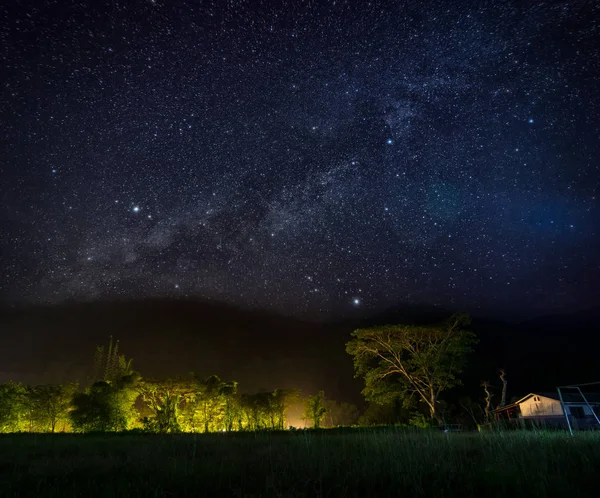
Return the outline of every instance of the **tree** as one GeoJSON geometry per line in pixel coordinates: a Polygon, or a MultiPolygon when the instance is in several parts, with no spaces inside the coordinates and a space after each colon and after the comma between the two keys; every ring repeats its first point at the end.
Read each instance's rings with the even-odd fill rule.
{"type": "Polygon", "coordinates": [[[501,399],[499,404],[497,408],[505,407],[506,403],[507,393],[507,384],[508,382],[506,378],[506,373],[504,369],[500,369],[500,371],[499,376],[502,383],[502,390],[501,399]]]}
{"type": "Polygon", "coordinates": [[[305,404],[305,408],[304,417],[311,421],[314,429],[319,429],[324,416],[327,411],[325,404],[325,398],[324,391],[319,391],[316,395],[308,397],[305,404]]]}
{"type": "Polygon", "coordinates": [[[352,426],[357,423],[360,415],[358,408],[354,404],[346,403],[341,403],[334,400],[326,400],[325,403],[326,413],[324,419],[323,426],[329,427],[346,426],[352,426]]]}
{"type": "Polygon", "coordinates": [[[5,433],[16,432],[27,429],[26,425],[27,415],[27,408],[24,403],[25,387],[19,383],[9,382],[5,384],[0,384],[0,432],[5,433]]]}
{"type": "Polygon", "coordinates": [[[362,426],[383,425],[403,424],[408,423],[410,416],[410,412],[401,400],[397,397],[384,402],[370,402],[358,419],[358,425],[362,426]]]}
{"type": "Polygon", "coordinates": [[[485,405],[484,409],[485,419],[486,423],[489,423],[491,419],[491,415],[492,405],[493,394],[490,389],[490,385],[489,381],[481,381],[481,387],[483,387],[485,395],[485,405]]]}
{"type": "Polygon", "coordinates": [[[77,390],[77,384],[66,383],[64,384],[50,385],[28,386],[24,395],[28,414],[30,431],[55,432],[59,424],[62,423],[63,431],[68,420],[68,414],[74,394],[77,390]]]}
{"type": "Polygon", "coordinates": [[[243,394],[240,399],[241,405],[242,423],[243,429],[254,431],[268,429],[275,420],[271,413],[272,403],[272,392],[260,392],[252,394],[243,394]]]}
{"type": "Polygon", "coordinates": [[[287,413],[290,406],[294,401],[298,399],[300,394],[298,390],[294,389],[277,389],[270,393],[271,397],[268,404],[269,416],[271,423],[271,429],[276,430],[283,430],[285,427],[287,413]]]}
{"type": "Polygon", "coordinates": [[[94,364],[95,370],[94,375],[95,381],[85,392],[76,393],[73,398],[73,410],[68,414],[74,429],[82,432],[95,431],[118,431],[128,429],[131,423],[135,419],[134,404],[138,394],[135,387],[141,376],[131,369],[132,359],[127,360],[124,355],[119,355],[118,351],[119,341],[114,344],[111,337],[106,355],[102,347],[97,347],[94,364]]]}
{"type": "Polygon", "coordinates": [[[238,392],[238,383],[234,380],[229,382],[225,382],[221,387],[221,395],[224,402],[224,425],[226,431],[232,431],[234,427],[234,422],[240,418],[240,408],[238,392]]]}
{"type": "Polygon", "coordinates": [[[113,339],[111,335],[106,353],[105,352],[104,346],[97,346],[94,358],[94,365],[92,379],[92,383],[101,381],[112,382],[120,379],[133,373],[132,364],[132,359],[127,360],[124,355],[119,355],[119,340],[113,343],[113,339]]]}
{"type": "Polygon", "coordinates": [[[102,381],[95,383],[84,392],[76,393],[73,398],[73,409],[69,413],[69,417],[75,430],[83,432],[98,431],[105,432],[126,430],[135,419],[134,405],[137,394],[135,386],[140,377],[135,373],[111,383],[102,381]]]}
{"type": "Polygon", "coordinates": [[[439,395],[446,390],[461,384],[456,375],[460,374],[466,362],[467,353],[471,351],[471,345],[476,342],[474,334],[464,329],[470,322],[468,315],[456,314],[442,324],[425,326],[397,325],[390,325],[356,330],[352,333],[353,339],[346,344],[346,351],[353,356],[356,377],[363,377],[365,382],[363,393],[368,401],[385,402],[399,396],[410,397],[415,396],[427,406],[432,419],[442,422],[439,412],[439,395]]]}
{"type": "Polygon", "coordinates": [[[182,422],[181,405],[190,402],[193,396],[193,388],[188,380],[168,380],[164,381],[152,380],[145,380],[141,381],[137,384],[136,389],[145,405],[152,415],[144,418],[144,427],[151,432],[166,433],[182,432],[182,422]]]}
{"type": "Polygon", "coordinates": [[[222,394],[224,383],[218,376],[213,375],[203,379],[196,377],[195,394],[196,412],[200,419],[200,424],[203,425],[204,432],[212,432],[220,430],[223,421],[224,409],[224,400],[222,394]]]}
{"type": "Polygon", "coordinates": [[[238,383],[234,381],[226,382],[221,380],[218,376],[214,375],[204,378],[192,373],[191,380],[178,382],[186,388],[181,393],[181,428],[186,432],[193,432],[200,429],[204,432],[227,431],[232,431],[237,421],[240,429],[242,425],[240,420],[242,416],[240,409],[240,397],[238,393],[238,383]]]}

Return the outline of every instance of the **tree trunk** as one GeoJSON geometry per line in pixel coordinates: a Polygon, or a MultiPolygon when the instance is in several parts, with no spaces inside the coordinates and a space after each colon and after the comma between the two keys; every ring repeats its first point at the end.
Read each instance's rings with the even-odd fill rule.
{"type": "Polygon", "coordinates": [[[437,410],[437,404],[434,403],[430,408],[430,414],[432,419],[435,419],[438,424],[438,425],[442,425],[443,421],[439,414],[437,410]]]}
{"type": "Polygon", "coordinates": [[[503,369],[501,370],[500,371],[500,378],[503,384],[500,404],[498,406],[503,408],[506,404],[507,389],[507,385],[506,374],[504,369],[503,369]]]}
{"type": "Polygon", "coordinates": [[[438,424],[438,425],[442,425],[443,422],[437,410],[437,397],[433,391],[433,388],[430,388],[430,400],[429,404],[430,408],[430,412],[431,418],[436,420],[438,424]]]}
{"type": "Polygon", "coordinates": [[[481,384],[484,389],[485,395],[486,395],[485,400],[485,415],[486,423],[489,423],[491,418],[491,410],[492,398],[492,394],[490,390],[490,386],[489,382],[486,381],[481,384]]]}

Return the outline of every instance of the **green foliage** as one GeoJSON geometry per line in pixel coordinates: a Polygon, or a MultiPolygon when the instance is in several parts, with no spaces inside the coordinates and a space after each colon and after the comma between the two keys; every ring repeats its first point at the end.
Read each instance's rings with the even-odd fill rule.
{"type": "Polygon", "coordinates": [[[73,409],[68,413],[74,430],[82,432],[99,431],[118,431],[127,430],[137,418],[134,409],[134,404],[138,394],[135,388],[140,379],[140,375],[133,371],[131,366],[132,360],[127,360],[124,355],[119,355],[119,342],[113,343],[111,336],[106,356],[103,347],[97,347],[94,362],[94,376],[98,379],[84,392],[76,393],[73,398],[73,409]]]}
{"type": "Polygon", "coordinates": [[[358,421],[358,425],[363,426],[386,425],[391,425],[408,423],[410,415],[408,411],[405,407],[401,399],[393,399],[392,401],[385,403],[377,402],[379,403],[372,402],[368,404],[365,410],[360,416],[358,421]]]}
{"type": "Polygon", "coordinates": [[[422,429],[427,429],[432,427],[432,419],[427,417],[421,412],[414,412],[409,420],[409,424],[410,426],[422,429]]]}
{"type": "Polygon", "coordinates": [[[269,429],[276,430],[282,430],[285,428],[285,424],[287,412],[291,404],[295,401],[299,399],[300,393],[298,390],[277,389],[270,393],[270,397],[268,400],[268,409],[270,425],[269,424],[269,429]]]}
{"type": "Polygon", "coordinates": [[[222,383],[220,391],[220,395],[224,405],[223,415],[224,431],[230,431],[234,430],[235,424],[240,418],[240,406],[238,392],[238,383],[234,381],[222,383]]]}
{"type": "Polygon", "coordinates": [[[190,380],[150,381],[144,380],[138,384],[137,390],[144,405],[141,409],[143,425],[146,431],[163,433],[174,432],[227,432],[237,430],[284,430],[288,407],[298,396],[298,391],[278,389],[274,391],[239,395],[237,382],[224,382],[218,376],[200,377],[194,374],[190,380]]]}
{"type": "Polygon", "coordinates": [[[76,393],[73,399],[73,408],[69,415],[74,430],[82,432],[102,431],[106,432],[127,430],[136,418],[134,408],[134,403],[137,396],[135,389],[138,377],[135,373],[111,383],[102,381],[95,383],[84,392],[76,393]]]}
{"type": "Polygon", "coordinates": [[[246,430],[255,431],[269,429],[269,422],[272,418],[270,413],[271,401],[271,392],[261,392],[253,394],[243,394],[240,399],[241,405],[241,421],[240,426],[246,430]]]}
{"type": "Polygon", "coordinates": [[[319,429],[324,416],[327,411],[325,404],[325,396],[323,391],[319,391],[316,395],[310,396],[307,399],[305,405],[304,417],[312,423],[313,428],[319,429]]]}
{"type": "Polygon", "coordinates": [[[143,419],[143,425],[145,430],[149,432],[162,433],[177,433],[182,431],[179,421],[179,413],[180,395],[174,394],[167,392],[162,399],[159,406],[156,407],[155,417],[149,418],[147,417],[143,419]]]}
{"type": "Polygon", "coordinates": [[[182,409],[186,403],[190,403],[194,395],[193,384],[189,381],[174,379],[176,380],[159,381],[143,380],[139,382],[136,388],[145,406],[150,411],[150,416],[144,417],[143,422],[145,430],[158,433],[171,433],[182,432],[184,423],[184,416],[182,409]]]}
{"type": "Polygon", "coordinates": [[[113,392],[110,385],[105,382],[98,382],[89,387],[85,393],[76,393],[72,401],[73,409],[69,414],[74,430],[82,432],[95,431],[105,431],[118,430],[120,425],[113,413],[113,392]]]}
{"type": "Polygon", "coordinates": [[[214,432],[224,430],[224,415],[225,410],[224,395],[223,391],[224,387],[224,383],[216,374],[203,379],[196,378],[195,388],[196,386],[195,396],[197,421],[203,432],[214,432]]]}
{"type": "Polygon", "coordinates": [[[252,431],[261,430],[283,430],[286,426],[286,418],[289,408],[295,401],[299,399],[299,390],[277,389],[271,392],[262,392],[251,394],[243,394],[239,399],[239,417],[238,428],[241,430],[248,430],[252,431]]]}
{"type": "Polygon", "coordinates": [[[241,428],[240,400],[237,389],[237,382],[225,382],[215,375],[204,378],[192,374],[191,378],[162,381],[156,380],[144,380],[138,384],[137,391],[140,395],[143,405],[141,409],[143,425],[146,431],[161,433],[184,432],[214,432],[229,431],[241,428]]]}
{"type": "Polygon", "coordinates": [[[17,432],[27,429],[27,407],[25,403],[26,388],[22,384],[10,382],[5,384],[0,384],[0,432],[4,433],[17,432]]]}
{"type": "Polygon", "coordinates": [[[122,378],[133,374],[132,363],[132,359],[127,360],[125,356],[119,354],[119,341],[114,342],[111,335],[106,353],[103,346],[97,346],[94,358],[94,365],[92,379],[92,383],[100,381],[111,382],[117,381],[122,378]]]}
{"type": "Polygon", "coordinates": [[[456,314],[442,324],[425,326],[391,325],[356,330],[352,333],[353,339],[346,344],[346,351],[353,356],[356,376],[364,378],[365,386],[363,393],[368,401],[388,403],[399,397],[408,398],[415,396],[428,407],[431,417],[442,422],[438,412],[439,396],[444,391],[460,384],[458,377],[465,365],[467,353],[471,351],[471,345],[476,342],[474,334],[464,329],[470,322],[468,315],[456,314]]]}
{"type": "Polygon", "coordinates": [[[77,390],[77,385],[72,383],[64,383],[66,384],[49,385],[29,386],[25,389],[24,398],[24,404],[27,410],[28,426],[29,432],[54,432],[60,429],[63,433],[67,428],[69,423],[68,413],[70,409],[73,397],[77,390]]]}
{"type": "Polygon", "coordinates": [[[325,400],[324,406],[325,404],[326,411],[322,425],[324,427],[352,426],[357,424],[360,414],[358,409],[354,404],[346,403],[341,403],[334,400],[325,400]]]}

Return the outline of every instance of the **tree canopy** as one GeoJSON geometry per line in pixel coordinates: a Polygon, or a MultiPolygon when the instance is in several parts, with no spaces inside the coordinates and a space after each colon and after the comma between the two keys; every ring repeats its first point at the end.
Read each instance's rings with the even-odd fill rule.
{"type": "Polygon", "coordinates": [[[473,333],[464,328],[470,324],[470,316],[463,314],[455,314],[443,323],[431,325],[389,325],[355,330],[346,346],[346,351],[353,356],[356,377],[364,377],[365,385],[363,393],[368,401],[385,402],[399,396],[410,399],[415,397],[427,405],[431,417],[441,423],[439,411],[439,395],[444,391],[460,384],[458,376],[464,368],[468,354],[476,340],[473,333]]]}

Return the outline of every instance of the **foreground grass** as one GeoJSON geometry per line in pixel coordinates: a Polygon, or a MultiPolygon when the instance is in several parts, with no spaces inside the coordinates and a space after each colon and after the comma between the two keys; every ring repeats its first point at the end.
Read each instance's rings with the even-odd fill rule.
{"type": "Polygon", "coordinates": [[[37,496],[41,497],[94,496],[119,497],[144,496],[198,497],[202,496],[239,497],[277,496],[288,497],[374,497],[397,496],[474,497],[575,497],[600,496],[600,433],[580,433],[572,437],[564,433],[524,432],[445,434],[434,432],[409,433],[390,428],[377,431],[368,430],[271,433],[156,436],[148,435],[45,435],[21,434],[0,436],[0,497],[37,496]]]}

